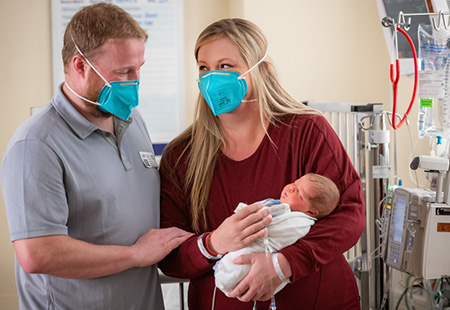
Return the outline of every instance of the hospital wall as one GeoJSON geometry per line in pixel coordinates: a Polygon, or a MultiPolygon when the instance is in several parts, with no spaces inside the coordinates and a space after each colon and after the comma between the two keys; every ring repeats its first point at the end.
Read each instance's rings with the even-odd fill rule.
{"type": "MultiPolygon", "coordinates": [[[[261,0],[185,0],[184,5],[185,40],[186,120],[188,124],[192,121],[193,107],[198,91],[196,84],[197,71],[192,51],[196,37],[205,26],[218,19],[226,17],[242,17],[250,19],[262,28],[269,40],[269,55],[274,59],[282,85],[299,101],[309,100],[336,101],[360,103],[383,103],[386,110],[391,110],[391,94],[388,65],[390,60],[382,33],[375,1],[348,0],[332,1],[285,0],[281,1],[261,0]]],[[[0,57],[2,65],[0,77],[0,125],[0,157],[2,157],[12,135],[18,126],[29,117],[31,108],[42,106],[49,101],[53,93],[52,84],[51,27],[51,0],[46,0],[0,1],[0,57]]],[[[18,309],[14,275],[14,252],[9,236],[3,197],[0,192],[0,309],[18,309]]],[[[398,143],[399,173],[406,186],[414,186],[409,177],[407,163],[410,159],[410,141],[407,128],[403,126],[398,132],[398,143]]],[[[399,113],[405,109],[408,102],[413,81],[406,77],[401,79],[399,87],[399,113]]],[[[411,135],[417,154],[426,149],[426,141],[417,139],[417,101],[411,113],[411,135]]]]}

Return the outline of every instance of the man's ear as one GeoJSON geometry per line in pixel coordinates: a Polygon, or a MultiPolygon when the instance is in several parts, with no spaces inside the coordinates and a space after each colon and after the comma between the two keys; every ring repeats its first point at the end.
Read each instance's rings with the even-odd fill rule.
{"type": "Polygon", "coordinates": [[[83,77],[83,79],[86,75],[86,65],[87,65],[85,60],[81,55],[77,54],[78,55],[73,56],[71,64],[72,66],[72,70],[83,77]]]}

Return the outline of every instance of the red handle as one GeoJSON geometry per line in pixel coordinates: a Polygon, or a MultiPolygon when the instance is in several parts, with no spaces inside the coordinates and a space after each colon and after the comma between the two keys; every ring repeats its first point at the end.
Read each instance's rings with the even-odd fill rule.
{"type": "Polygon", "coordinates": [[[397,84],[398,86],[400,68],[398,58],[396,61],[396,65],[397,73],[394,81],[393,74],[393,66],[391,63],[391,69],[390,74],[391,80],[393,84],[393,108],[392,125],[395,130],[401,127],[401,126],[405,121],[411,110],[415,99],[417,88],[418,79],[418,75],[417,54],[414,45],[411,38],[404,30],[397,26],[397,30],[405,36],[409,43],[413,54],[414,66],[415,70],[414,85],[411,101],[407,110],[405,114],[397,126],[396,121],[397,89],[397,84]]]}

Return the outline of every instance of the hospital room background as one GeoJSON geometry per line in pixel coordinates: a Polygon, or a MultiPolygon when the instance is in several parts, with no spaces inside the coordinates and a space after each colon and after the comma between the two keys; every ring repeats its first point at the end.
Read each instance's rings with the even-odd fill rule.
{"type": "MultiPolygon", "coordinates": [[[[198,73],[193,53],[194,42],[204,27],[221,18],[238,17],[249,19],[261,28],[268,38],[270,56],[274,61],[280,80],[289,93],[299,101],[314,101],[358,104],[381,103],[384,111],[392,111],[392,86],[389,75],[390,55],[388,51],[375,0],[325,0],[321,1],[301,0],[184,0],[182,4],[183,32],[183,60],[184,104],[185,124],[190,124],[193,118],[194,103],[198,93],[196,80],[198,73]]],[[[1,101],[0,106],[0,156],[2,157],[9,141],[17,127],[31,115],[31,109],[41,107],[49,101],[53,94],[53,57],[61,57],[52,53],[52,35],[51,0],[26,0],[10,1],[2,0],[0,4],[0,36],[1,40],[0,57],[2,65],[0,80],[1,101]]],[[[428,154],[429,139],[419,139],[417,126],[418,104],[416,101],[409,116],[409,126],[405,125],[397,130],[396,145],[391,144],[391,151],[389,156],[393,157],[395,147],[398,162],[397,173],[405,187],[415,187],[409,168],[413,146],[415,154],[428,154]]],[[[18,309],[18,298],[15,286],[13,246],[9,240],[8,228],[3,198],[0,193],[0,310],[18,309]]],[[[398,113],[403,115],[409,103],[414,82],[413,77],[401,76],[398,87],[398,113]]],[[[391,305],[396,303],[405,288],[405,275],[396,271],[397,277],[391,288],[391,305]]],[[[416,296],[416,309],[426,309],[426,302],[421,306],[420,296],[416,296]]],[[[392,126],[386,125],[392,137],[393,131],[392,126]]],[[[420,173],[420,183],[425,176],[420,173]]],[[[402,303],[398,309],[406,309],[402,303]]],[[[168,306],[169,310],[179,308],[168,306]]]]}

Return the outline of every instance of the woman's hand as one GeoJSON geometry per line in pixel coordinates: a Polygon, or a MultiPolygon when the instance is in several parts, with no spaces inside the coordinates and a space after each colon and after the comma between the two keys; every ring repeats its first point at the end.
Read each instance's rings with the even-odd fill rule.
{"type": "Polygon", "coordinates": [[[251,253],[253,254],[242,255],[234,260],[233,261],[234,264],[251,264],[251,269],[244,279],[229,293],[229,297],[236,298],[243,302],[254,301],[262,301],[269,300],[273,294],[275,290],[282,282],[276,273],[272,261],[272,253],[267,254],[265,253],[251,253]]]}
{"type": "Polygon", "coordinates": [[[272,220],[269,209],[262,210],[262,203],[255,203],[240,210],[226,219],[224,221],[214,232],[208,240],[207,248],[218,254],[225,254],[225,253],[238,250],[246,246],[256,239],[266,235],[266,226],[269,225],[272,220]]]}

